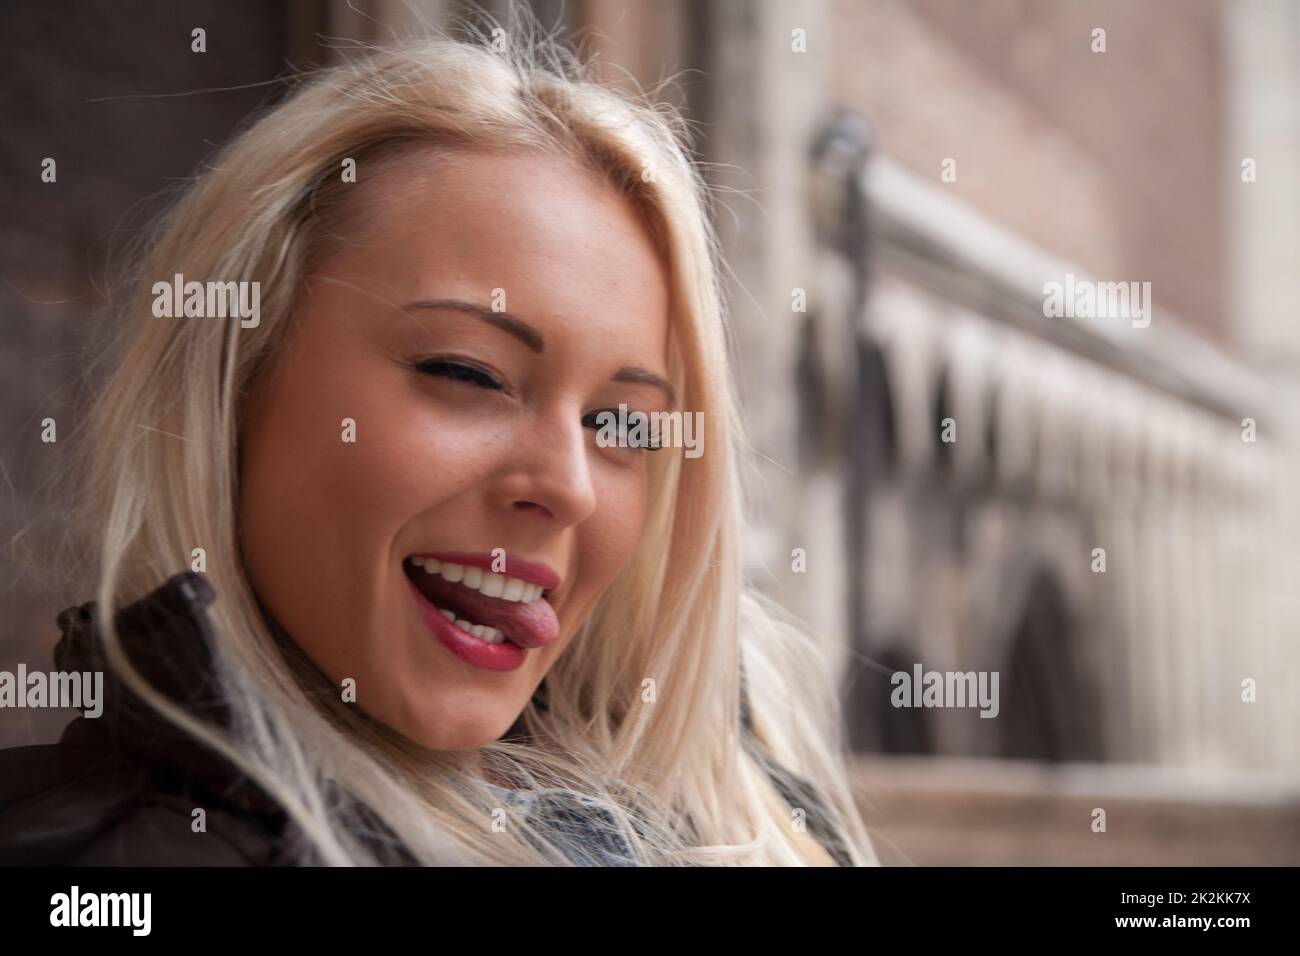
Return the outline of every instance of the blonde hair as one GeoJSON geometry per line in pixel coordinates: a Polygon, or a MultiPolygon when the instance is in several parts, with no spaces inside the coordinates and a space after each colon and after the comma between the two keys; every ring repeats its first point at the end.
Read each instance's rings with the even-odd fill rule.
{"type": "Polygon", "coordinates": [[[597,84],[571,55],[522,31],[526,39],[503,52],[482,39],[437,38],[372,50],[316,74],[228,145],[167,213],[125,283],[120,313],[124,338],[113,371],[85,425],[84,523],[95,539],[97,599],[110,663],[128,685],[171,721],[226,756],[286,807],[304,862],[370,865],[384,860],[358,833],[375,818],[421,863],[516,864],[568,862],[558,847],[521,815],[499,833],[491,825],[498,797],[457,755],[425,751],[328,694],[316,694],[276,642],[241,563],[237,509],[241,400],[272,367],[293,321],[293,306],[314,255],[349,215],[339,164],[393,155],[417,145],[559,152],[596,169],[639,210],[670,264],[673,300],[669,373],[684,408],[703,412],[705,455],[686,464],[680,456],[656,455],[645,528],[634,555],[544,680],[545,707],[530,702],[521,716],[524,739],[502,739],[480,749],[482,766],[524,788],[560,787],[598,799],[641,864],[825,864],[829,856],[797,824],[797,811],[782,802],[761,764],[741,740],[740,700],[742,653],[756,739],[770,758],[815,786],[853,863],[875,862],[846,782],[836,696],[815,641],[741,581],[742,513],[736,458],[742,435],[727,365],[724,309],[705,186],[690,156],[685,124],[674,112],[597,84]],[[124,655],[111,613],[182,568],[199,545],[218,599],[211,608],[218,680],[234,719],[229,730],[206,725],[149,687],[124,655]],[[150,318],[143,288],[175,274],[261,281],[261,325],[150,318]],[[654,678],[655,699],[642,700],[644,679],[654,678]]]}

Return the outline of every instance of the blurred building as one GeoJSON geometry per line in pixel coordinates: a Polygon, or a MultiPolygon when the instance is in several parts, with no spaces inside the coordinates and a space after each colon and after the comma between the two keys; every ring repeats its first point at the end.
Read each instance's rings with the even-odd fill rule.
{"type": "MultiPolygon", "coordinates": [[[[703,106],[710,160],[746,171],[723,182],[752,192],[758,204],[733,199],[719,221],[738,280],[733,306],[742,329],[740,373],[766,468],[755,484],[770,524],[754,558],[755,575],[844,645],[849,734],[858,750],[1105,763],[1128,769],[1068,778],[1096,781],[1094,805],[1125,806],[1132,820],[1171,814],[1176,801],[1202,802],[1203,822],[1162,845],[1204,862],[1300,859],[1295,790],[1300,659],[1292,633],[1298,561],[1296,492],[1300,274],[1300,17],[1295,2],[968,2],[712,3],[701,68],[711,81],[703,106]],[[891,707],[889,674],[920,664],[927,670],[1000,673],[1001,713],[991,721],[972,710],[891,707]],[[1046,317],[1045,286],[1066,280],[1151,283],[1150,319],[1046,317]],[[1250,815],[1230,800],[1270,792],[1258,840],[1234,828],[1250,815]],[[807,573],[789,569],[793,547],[810,549],[807,573]],[[791,309],[793,289],[808,290],[808,313],[791,309]]],[[[957,796],[1017,772],[933,761],[906,764],[911,790],[897,791],[896,764],[864,762],[867,793],[896,793],[893,812],[949,819],[957,796]]],[[[1017,806],[1055,805],[1054,777],[1033,776],[1017,806]]],[[[1133,857],[1072,851],[1056,860],[1134,862],[1133,857]]],[[[1024,825],[1003,835],[1028,847],[1043,835],[1024,825]]]]}

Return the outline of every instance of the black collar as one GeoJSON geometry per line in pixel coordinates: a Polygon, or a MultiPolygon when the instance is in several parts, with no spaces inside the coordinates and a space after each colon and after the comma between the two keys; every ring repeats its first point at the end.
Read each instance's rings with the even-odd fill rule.
{"type": "MultiPolygon", "coordinates": [[[[60,740],[61,744],[97,750],[110,757],[142,765],[159,785],[213,798],[228,806],[255,814],[278,830],[286,817],[282,807],[233,763],[163,717],[122,682],[109,665],[98,622],[97,604],[93,601],[64,610],[57,618],[62,634],[54,653],[56,669],[67,672],[104,672],[103,713],[95,719],[83,715],[69,724],[60,740]]],[[[120,644],[130,660],[151,686],[201,721],[229,731],[231,721],[213,665],[213,636],[204,610],[217,598],[205,576],[187,571],[170,578],[156,590],[118,612],[116,623],[120,644]]]]}

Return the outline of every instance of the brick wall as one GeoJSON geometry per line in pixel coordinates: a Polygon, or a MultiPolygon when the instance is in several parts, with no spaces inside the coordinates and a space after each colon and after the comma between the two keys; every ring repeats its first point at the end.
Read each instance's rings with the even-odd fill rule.
{"type": "MultiPolygon", "coordinates": [[[[52,577],[50,564],[61,527],[58,506],[44,492],[65,466],[71,447],[64,439],[75,422],[85,366],[94,347],[106,253],[120,244],[188,178],[248,113],[279,95],[279,84],[216,91],[270,80],[284,70],[285,29],[280,8],[251,0],[174,4],[131,0],[72,8],[59,4],[16,2],[0,6],[5,78],[0,106],[5,145],[0,154],[0,491],[0,670],[12,670],[20,660],[35,669],[49,669],[57,630],[53,619],[60,608],[89,598],[52,577]],[[50,445],[40,441],[40,421],[47,416],[56,419],[60,441],[50,445]],[[57,160],[57,183],[43,183],[39,174],[45,156],[57,160]],[[191,29],[207,30],[207,53],[191,52],[191,29]]],[[[52,740],[73,712],[15,710],[0,721],[0,747],[52,740]]]]}
{"type": "Polygon", "coordinates": [[[879,148],[919,173],[940,182],[940,165],[947,156],[957,160],[957,181],[946,187],[1009,227],[1104,279],[1151,281],[1154,300],[1209,336],[1228,343],[1232,337],[1225,306],[1221,194],[1237,167],[1222,158],[1221,31],[1212,0],[1092,0],[1088,4],[1044,3],[1031,0],[872,0],[831,0],[833,95],[874,120],[879,148]],[[1106,29],[1106,53],[1091,52],[1093,27],[1106,29]]]}

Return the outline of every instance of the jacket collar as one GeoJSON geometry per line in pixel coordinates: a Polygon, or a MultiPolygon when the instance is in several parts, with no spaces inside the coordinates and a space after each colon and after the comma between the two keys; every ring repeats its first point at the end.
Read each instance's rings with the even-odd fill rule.
{"type": "MultiPolygon", "coordinates": [[[[95,601],[65,609],[57,618],[62,634],[53,654],[58,671],[104,673],[104,710],[98,718],[82,716],[71,721],[60,740],[61,744],[94,749],[118,759],[124,757],[144,766],[164,785],[207,796],[267,819],[278,828],[286,817],[282,807],[229,760],[162,716],[122,682],[108,662],[95,601]]],[[[152,687],[200,721],[228,731],[231,724],[230,713],[223,701],[213,662],[213,635],[204,610],[217,598],[205,576],[188,571],[170,578],[154,591],[118,612],[116,619],[119,641],[128,658],[152,687]]]]}

